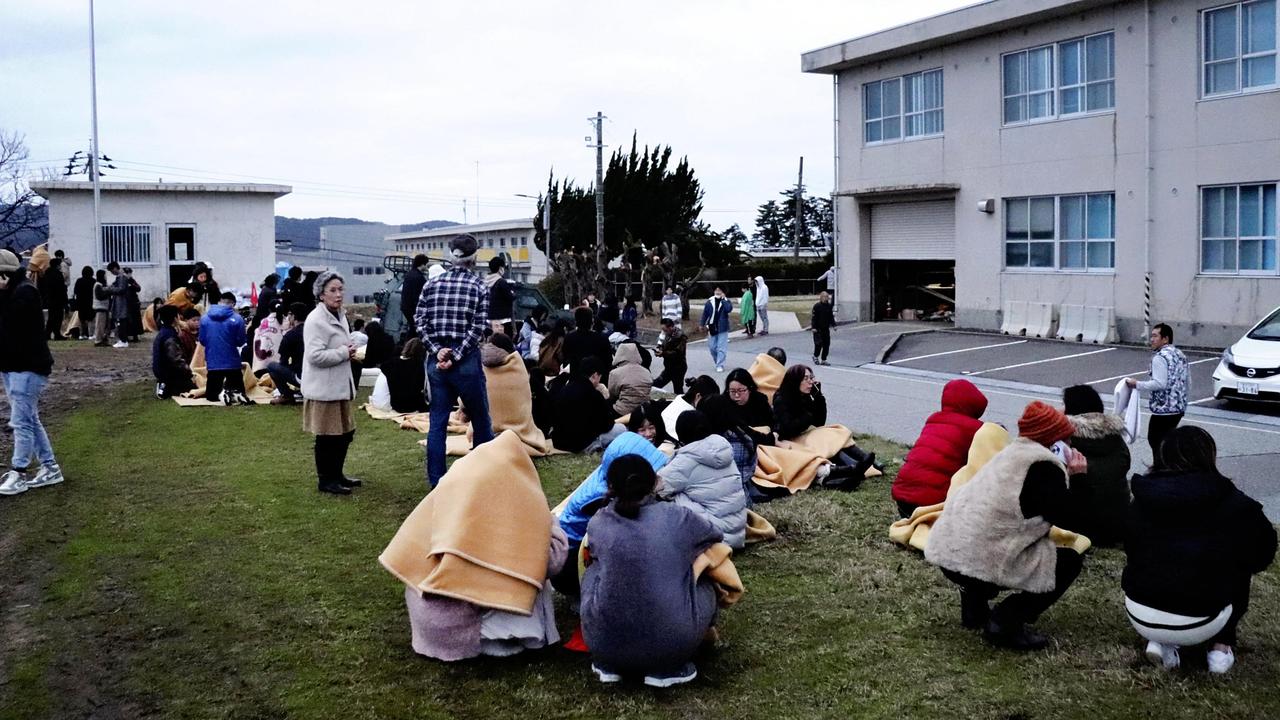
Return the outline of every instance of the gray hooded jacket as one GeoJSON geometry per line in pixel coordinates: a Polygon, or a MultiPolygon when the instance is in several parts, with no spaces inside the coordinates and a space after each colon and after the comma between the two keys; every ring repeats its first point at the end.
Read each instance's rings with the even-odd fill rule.
{"type": "Polygon", "coordinates": [[[629,414],[640,405],[650,399],[653,381],[649,371],[643,367],[637,344],[631,343],[623,343],[616,349],[613,370],[609,373],[608,386],[609,394],[615,414],[620,417],[629,414]]]}
{"type": "Polygon", "coordinates": [[[692,510],[708,520],[723,533],[725,542],[735,549],[744,547],[747,515],[747,500],[729,442],[721,435],[712,435],[704,439],[680,447],[670,462],[659,471],[660,485],[657,494],[692,510]]]}

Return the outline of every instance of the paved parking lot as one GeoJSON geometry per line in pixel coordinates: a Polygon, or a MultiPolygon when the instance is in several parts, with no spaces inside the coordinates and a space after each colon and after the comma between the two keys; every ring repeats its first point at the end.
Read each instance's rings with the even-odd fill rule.
{"type": "MultiPolygon", "coordinates": [[[[1127,376],[1142,377],[1149,371],[1151,354],[1146,348],[1095,345],[1030,338],[948,331],[905,334],[885,358],[885,363],[894,366],[1059,388],[1077,384],[1091,385],[1105,396],[1111,393],[1119,380],[1127,376]]],[[[1204,407],[1216,407],[1222,404],[1212,398],[1213,388],[1212,375],[1221,354],[1202,351],[1184,351],[1190,364],[1191,376],[1191,402],[1204,407]]]]}

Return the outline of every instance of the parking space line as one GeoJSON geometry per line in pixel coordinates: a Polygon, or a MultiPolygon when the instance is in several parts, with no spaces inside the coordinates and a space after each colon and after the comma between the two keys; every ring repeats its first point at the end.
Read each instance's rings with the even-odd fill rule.
{"type": "MultiPolygon", "coordinates": [[[[1144,374],[1147,370],[1139,370],[1134,372],[1087,382],[1082,384],[1091,385],[1116,380],[1129,377],[1136,375],[1144,374]]],[[[1200,360],[1189,362],[1187,366],[1201,364],[1205,362],[1216,361],[1220,358],[1214,357],[1200,360]]]]}
{"type": "Polygon", "coordinates": [[[977,371],[963,371],[963,375],[974,376],[1004,370],[1017,368],[1063,360],[1099,354],[1113,351],[1117,348],[1107,348],[1099,350],[1044,359],[977,371]]]}
{"type": "Polygon", "coordinates": [[[984,350],[1021,344],[1028,342],[1027,340],[1017,341],[997,344],[935,353],[900,359],[885,363],[890,365],[912,361],[967,352],[980,350],[984,350]]]}
{"type": "Polygon", "coordinates": [[[1217,398],[1211,397],[1204,398],[1199,400],[1189,402],[1188,405],[1197,405],[1203,403],[1212,401],[1217,398]]]}

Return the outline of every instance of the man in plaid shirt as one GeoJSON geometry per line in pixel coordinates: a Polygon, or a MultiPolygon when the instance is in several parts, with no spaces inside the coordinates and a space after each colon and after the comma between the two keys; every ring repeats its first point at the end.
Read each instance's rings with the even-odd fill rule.
{"type": "Polygon", "coordinates": [[[460,397],[472,425],[474,447],[493,439],[485,377],[480,359],[479,346],[489,332],[489,290],[474,272],[477,241],[470,233],[452,237],[449,251],[454,264],[449,270],[425,286],[418,301],[414,319],[418,333],[427,351],[426,368],[430,397],[430,425],[427,438],[426,465],[428,482],[433,489],[445,473],[446,437],[449,414],[460,397]]]}

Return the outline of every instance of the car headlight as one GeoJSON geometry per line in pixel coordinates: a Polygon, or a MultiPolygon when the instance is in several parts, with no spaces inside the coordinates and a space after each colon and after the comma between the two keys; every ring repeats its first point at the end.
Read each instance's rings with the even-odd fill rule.
{"type": "Polygon", "coordinates": [[[1234,357],[1230,346],[1224,350],[1222,359],[1225,363],[1230,364],[1234,364],[1234,357]]]}

